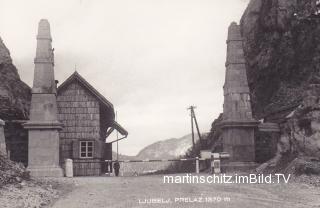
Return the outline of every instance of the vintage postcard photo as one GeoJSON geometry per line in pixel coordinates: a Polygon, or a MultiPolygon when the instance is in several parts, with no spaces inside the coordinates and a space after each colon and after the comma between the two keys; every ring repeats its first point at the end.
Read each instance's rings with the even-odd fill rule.
{"type": "Polygon", "coordinates": [[[320,207],[320,0],[63,0],[0,0],[0,208],[145,208],[149,207],[184,208],[216,207],[221,208],[305,208],[320,207]]]}

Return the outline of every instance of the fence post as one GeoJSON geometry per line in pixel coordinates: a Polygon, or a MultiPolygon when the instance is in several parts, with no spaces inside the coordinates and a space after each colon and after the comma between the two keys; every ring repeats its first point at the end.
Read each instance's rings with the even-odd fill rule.
{"type": "Polygon", "coordinates": [[[210,163],[210,173],[213,174],[214,174],[214,163],[213,154],[211,154],[210,163]]]}
{"type": "Polygon", "coordinates": [[[0,154],[4,156],[7,156],[6,144],[5,142],[4,127],[5,123],[4,121],[0,119],[0,154]]]}
{"type": "Polygon", "coordinates": [[[221,173],[220,160],[220,154],[218,153],[213,153],[213,163],[214,173],[221,173]]]}
{"type": "Polygon", "coordinates": [[[123,167],[122,168],[121,175],[123,178],[125,170],[125,165],[126,165],[124,161],[122,164],[123,167]]]}
{"type": "Polygon", "coordinates": [[[196,157],[196,172],[198,175],[200,171],[199,170],[199,157],[196,157]]]}

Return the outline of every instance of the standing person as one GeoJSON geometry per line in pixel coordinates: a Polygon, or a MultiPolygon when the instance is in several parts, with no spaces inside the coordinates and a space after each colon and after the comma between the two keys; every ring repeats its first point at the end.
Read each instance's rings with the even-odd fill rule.
{"type": "Polygon", "coordinates": [[[113,166],[115,173],[116,176],[118,177],[119,174],[120,164],[118,161],[118,159],[114,164],[113,166]]]}

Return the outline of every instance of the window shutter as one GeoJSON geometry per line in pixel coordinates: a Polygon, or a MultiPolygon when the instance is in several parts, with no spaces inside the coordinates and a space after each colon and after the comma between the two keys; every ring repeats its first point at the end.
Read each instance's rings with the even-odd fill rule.
{"type": "Polygon", "coordinates": [[[94,155],[93,153],[94,158],[99,158],[100,160],[101,156],[101,141],[97,140],[95,140],[94,143],[94,155]]]}
{"type": "Polygon", "coordinates": [[[103,159],[106,160],[112,160],[112,143],[106,143],[104,144],[103,153],[103,159]]]}
{"type": "Polygon", "coordinates": [[[80,148],[79,146],[80,144],[78,140],[73,140],[72,145],[73,145],[72,152],[73,159],[79,159],[80,152],[80,148]]]}

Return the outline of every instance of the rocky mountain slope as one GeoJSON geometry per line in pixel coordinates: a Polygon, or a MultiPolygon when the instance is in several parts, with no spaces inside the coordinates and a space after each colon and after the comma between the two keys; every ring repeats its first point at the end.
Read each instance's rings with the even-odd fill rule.
{"type": "MultiPolygon", "coordinates": [[[[192,146],[192,138],[191,134],[179,138],[175,138],[164,140],[151,144],[144,148],[138,153],[136,157],[142,159],[169,159],[176,158],[180,156],[183,156],[192,146]]],[[[195,140],[197,141],[199,137],[195,134],[195,140]]]]}
{"type": "Polygon", "coordinates": [[[251,0],[241,20],[241,27],[244,40],[244,48],[247,66],[248,81],[251,92],[252,106],[254,116],[258,119],[265,118],[272,121],[279,121],[290,111],[300,105],[305,97],[304,92],[308,85],[319,79],[320,59],[320,39],[319,35],[320,31],[320,18],[314,15],[316,9],[314,0],[251,0]]]}
{"type": "MultiPolygon", "coordinates": [[[[134,156],[130,156],[122,154],[119,154],[118,157],[119,160],[134,160],[137,158],[134,156]]],[[[112,159],[115,160],[117,159],[117,153],[114,151],[112,151],[112,159]]]]}
{"type": "Polygon", "coordinates": [[[22,82],[20,78],[17,70],[15,66],[13,65],[9,50],[7,48],[0,37],[0,119],[7,120],[28,119],[28,115],[31,97],[31,90],[29,86],[22,82]]]}

